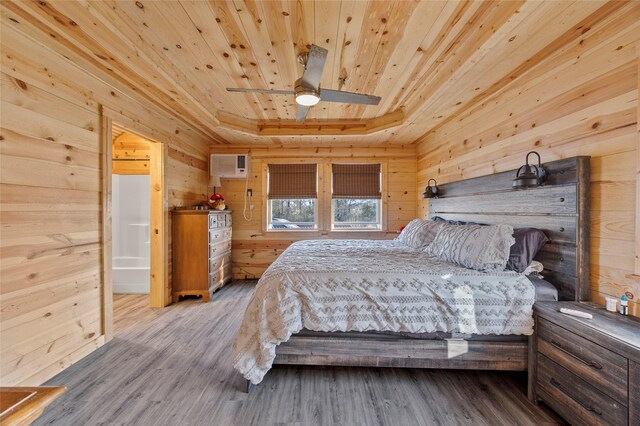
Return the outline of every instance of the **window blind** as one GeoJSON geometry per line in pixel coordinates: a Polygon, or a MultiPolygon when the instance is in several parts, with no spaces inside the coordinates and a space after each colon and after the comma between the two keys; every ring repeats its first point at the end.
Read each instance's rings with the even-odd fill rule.
{"type": "Polygon", "coordinates": [[[317,198],[317,164],[268,164],[268,199],[313,199],[317,198]]]}
{"type": "Polygon", "coordinates": [[[381,164],[332,164],[332,183],[333,187],[332,196],[333,199],[381,199],[381,164]]]}

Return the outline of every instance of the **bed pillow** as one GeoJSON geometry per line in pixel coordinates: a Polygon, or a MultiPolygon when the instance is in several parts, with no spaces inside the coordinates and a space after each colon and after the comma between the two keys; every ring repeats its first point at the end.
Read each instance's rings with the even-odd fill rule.
{"type": "Polygon", "coordinates": [[[549,240],[542,230],[534,228],[523,228],[514,230],[513,236],[515,240],[515,245],[511,246],[509,258],[507,264],[507,269],[523,273],[533,260],[539,251],[549,240]]]}
{"type": "Polygon", "coordinates": [[[482,225],[442,225],[431,245],[427,247],[426,251],[442,260],[480,271],[503,271],[509,258],[510,247],[514,242],[512,225],[482,225]]]}
{"type": "Polygon", "coordinates": [[[397,239],[400,242],[411,247],[419,249],[427,247],[434,239],[441,224],[428,220],[414,219],[403,229],[400,235],[397,239]]]}

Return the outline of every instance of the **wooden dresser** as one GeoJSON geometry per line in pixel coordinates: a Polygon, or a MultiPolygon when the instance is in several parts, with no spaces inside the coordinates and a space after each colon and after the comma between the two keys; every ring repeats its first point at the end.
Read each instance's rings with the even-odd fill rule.
{"type": "Polygon", "coordinates": [[[535,403],[542,400],[572,424],[588,425],[640,425],[640,320],[607,312],[604,308],[592,304],[575,302],[547,302],[534,304],[535,329],[529,347],[529,398],[535,403]],[[592,313],[594,319],[586,319],[569,316],[558,312],[561,307],[592,313]]]}
{"type": "Polygon", "coordinates": [[[173,210],[172,215],[172,249],[173,253],[172,288],[173,301],[177,302],[180,296],[191,295],[202,296],[204,302],[208,302],[214,291],[231,280],[231,252],[232,218],[230,211],[199,210],[173,210]]]}

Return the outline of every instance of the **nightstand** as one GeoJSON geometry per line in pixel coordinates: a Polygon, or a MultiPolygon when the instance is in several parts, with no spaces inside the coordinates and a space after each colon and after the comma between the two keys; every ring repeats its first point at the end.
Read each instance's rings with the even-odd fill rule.
{"type": "Polygon", "coordinates": [[[640,425],[640,323],[638,319],[608,312],[604,308],[590,303],[568,302],[545,302],[534,304],[535,329],[529,341],[529,398],[533,402],[543,401],[572,424],[582,424],[640,425]],[[559,313],[561,307],[584,311],[593,314],[593,319],[578,318],[559,313]]]}

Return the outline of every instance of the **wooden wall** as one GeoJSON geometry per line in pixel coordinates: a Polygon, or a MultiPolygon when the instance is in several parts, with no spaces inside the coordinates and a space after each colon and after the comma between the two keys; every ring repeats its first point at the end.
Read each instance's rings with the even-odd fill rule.
{"type": "MultiPolygon", "coordinates": [[[[481,100],[461,114],[452,118],[425,136],[418,146],[418,189],[425,186],[430,177],[442,183],[513,169],[523,164],[528,151],[537,150],[545,162],[577,155],[590,155],[591,159],[591,299],[603,303],[605,295],[621,296],[626,290],[634,294],[631,312],[640,315],[640,281],[633,277],[636,209],[636,162],[639,139],[636,124],[638,115],[640,8],[631,4],[605,17],[596,25],[583,29],[582,37],[544,53],[547,59],[517,77],[507,86],[489,98],[481,100]]],[[[427,203],[419,199],[419,215],[427,216],[427,203]]]]}
{"type": "Polygon", "coordinates": [[[1,32],[0,197],[0,312],[0,382],[1,386],[22,385],[38,385],[103,344],[110,338],[109,294],[103,294],[103,288],[109,287],[102,257],[109,258],[110,241],[102,229],[109,222],[108,207],[103,201],[102,177],[107,133],[101,126],[106,114],[123,126],[146,134],[168,145],[168,159],[166,168],[169,208],[201,200],[206,194],[208,138],[129,90],[117,84],[109,84],[78,65],[83,62],[47,33],[3,8],[1,32]]]}
{"type": "Polygon", "coordinates": [[[410,145],[390,148],[354,148],[284,147],[264,148],[252,147],[227,149],[218,147],[212,148],[212,153],[247,153],[251,155],[249,188],[253,190],[254,208],[252,221],[246,221],[243,216],[245,185],[245,179],[222,179],[221,185],[215,190],[224,195],[227,204],[233,211],[233,249],[232,253],[234,278],[256,278],[294,241],[313,238],[395,238],[397,230],[416,217],[416,154],[415,147],[410,145]],[[387,229],[382,232],[324,232],[312,234],[307,233],[263,232],[264,207],[263,174],[263,165],[273,160],[288,160],[294,162],[303,159],[316,159],[320,161],[362,161],[366,159],[375,159],[386,163],[387,171],[386,182],[386,193],[387,229]]]}

